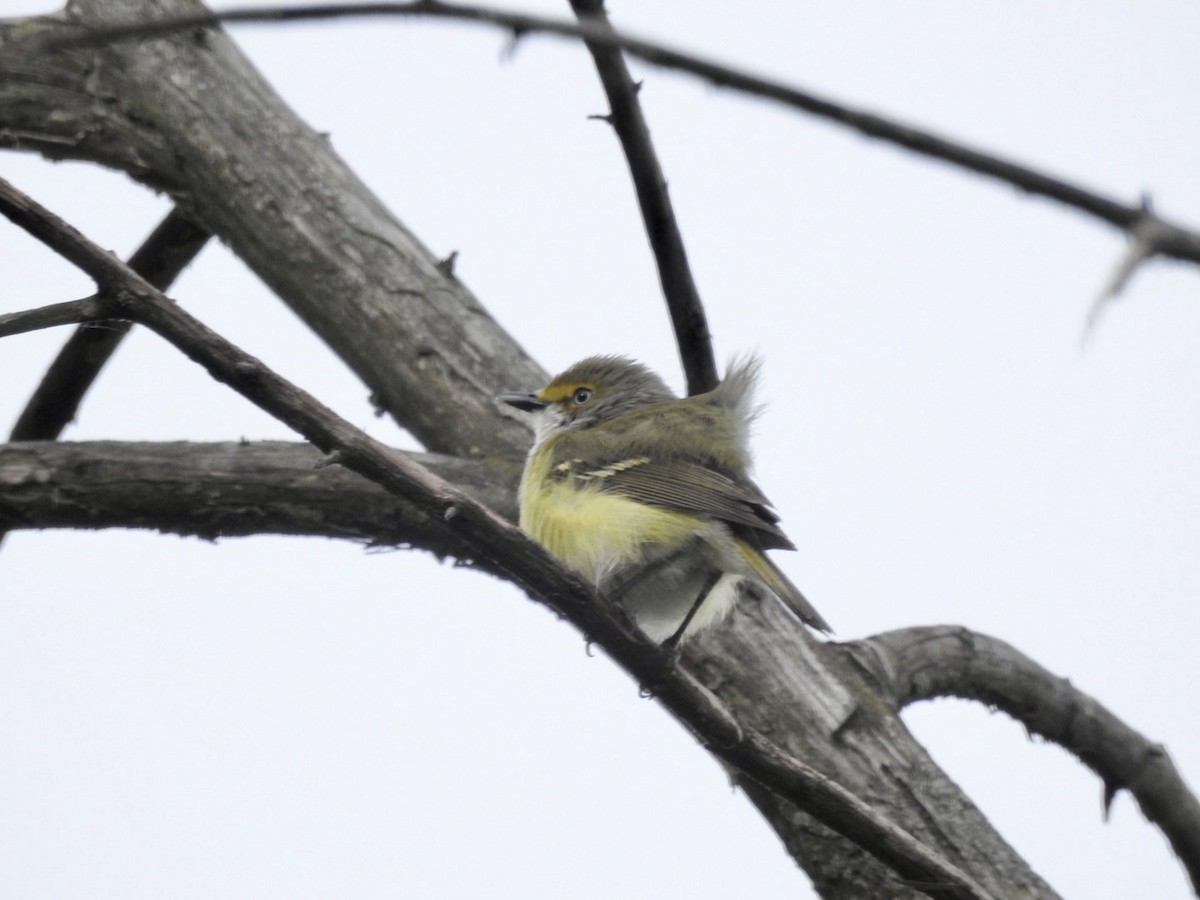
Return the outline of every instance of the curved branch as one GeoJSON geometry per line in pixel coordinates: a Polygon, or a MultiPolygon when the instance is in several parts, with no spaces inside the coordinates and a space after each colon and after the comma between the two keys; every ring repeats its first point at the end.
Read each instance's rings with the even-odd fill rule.
{"type": "MultiPolygon", "coordinates": [[[[660,282],[670,315],[690,396],[715,389],[719,381],[707,317],[689,264],[683,239],[666,184],[637,95],[639,87],[633,81],[619,49],[589,40],[586,45],[593,58],[610,106],[610,114],[603,118],[611,124],[620,142],[633,181],[648,239],[657,264],[660,282]]],[[[615,34],[605,12],[603,0],[571,0],[572,7],[580,21],[615,34]]]]}
{"type": "Polygon", "coordinates": [[[982,900],[991,896],[972,877],[816,769],[787,756],[758,732],[739,723],[728,709],[687,670],[664,660],[660,648],[648,640],[583,582],[509,522],[409,458],[369,437],[259,362],[201,324],[69,225],[0,179],[0,212],[46,243],[107,288],[129,317],[147,326],[242,395],[302,434],[339,464],[409,501],[427,515],[448,522],[477,559],[571,622],[643,685],[651,686],[657,699],[695,734],[714,755],[858,845],[929,896],[982,900]]]}
{"type": "Polygon", "coordinates": [[[1162,829],[1188,872],[1194,888],[1200,893],[1200,806],[1161,744],[1151,742],[1065,678],[1058,677],[1003,641],[953,625],[905,628],[869,638],[845,648],[869,667],[900,709],[913,702],[946,696],[975,700],[1004,711],[1030,731],[1065,748],[1103,779],[1105,814],[1118,790],[1129,789],[1147,819],[1162,829]]]}
{"type": "Polygon", "coordinates": [[[1174,224],[1136,204],[1122,203],[1080,186],[923,129],[652,42],[612,31],[608,26],[588,21],[576,24],[538,16],[506,12],[480,6],[419,0],[409,3],[370,3],[284,8],[247,8],[182,16],[155,21],[117,24],[43,42],[47,47],[92,46],[134,37],[147,37],[223,23],[280,22],[358,16],[414,16],[456,19],[481,23],[504,29],[519,37],[527,33],[541,33],[583,40],[598,46],[618,48],[653,65],[690,73],[713,85],[764,98],[844,126],[862,134],[1012,185],[1020,190],[1053,200],[1088,214],[1129,233],[1147,218],[1154,223],[1154,254],[1200,264],[1200,233],[1174,224]]]}

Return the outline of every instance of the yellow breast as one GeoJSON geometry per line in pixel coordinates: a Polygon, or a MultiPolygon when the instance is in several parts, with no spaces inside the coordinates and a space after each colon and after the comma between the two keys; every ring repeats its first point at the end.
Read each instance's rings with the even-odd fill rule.
{"type": "Polygon", "coordinates": [[[550,471],[551,452],[535,453],[527,466],[522,483],[520,497],[520,526],[555,556],[597,585],[614,572],[641,562],[649,548],[663,549],[680,544],[701,525],[697,518],[674,510],[637,502],[626,497],[567,479],[554,479],[550,471]]]}

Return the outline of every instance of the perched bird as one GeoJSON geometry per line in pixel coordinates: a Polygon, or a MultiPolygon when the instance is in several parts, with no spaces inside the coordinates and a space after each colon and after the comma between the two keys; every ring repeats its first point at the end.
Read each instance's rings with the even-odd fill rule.
{"type": "Polygon", "coordinates": [[[749,477],[748,431],[755,412],[752,399],[760,364],[754,357],[730,364],[724,381],[712,392],[680,399],[647,367],[621,356],[596,356],[576,363],[535,393],[507,391],[498,400],[532,415],[535,437],[526,462],[520,490],[520,524],[526,533],[624,607],[650,639],[677,647],[684,637],[719,622],[742,593],[776,596],[810,627],[828,632],[830,628],[800,592],[764,554],[767,549],[796,549],[781,529],[766,497],[749,477]]]}

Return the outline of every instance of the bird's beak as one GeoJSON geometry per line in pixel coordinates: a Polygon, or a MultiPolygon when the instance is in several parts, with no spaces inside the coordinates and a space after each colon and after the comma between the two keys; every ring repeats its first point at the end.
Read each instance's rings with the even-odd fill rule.
{"type": "Polygon", "coordinates": [[[520,410],[527,412],[537,412],[546,408],[549,404],[534,394],[525,392],[511,391],[505,391],[497,397],[499,401],[520,410]]]}

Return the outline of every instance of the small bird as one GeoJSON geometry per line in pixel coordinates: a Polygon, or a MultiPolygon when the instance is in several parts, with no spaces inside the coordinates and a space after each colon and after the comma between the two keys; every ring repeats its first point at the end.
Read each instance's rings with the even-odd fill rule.
{"type": "Polygon", "coordinates": [[[753,357],[730,363],[723,382],[711,392],[680,399],[649,368],[622,356],[595,356],[574,364],[536,393],[507,391],[498,400],[532,415],[535,435],[520,486],[520,526],[547,550],[625,608],[648,638],[677,649],[683,639],[719,622],[742,594],[777,596],[805,624],[826,633],[831,628],[764,553],[765,549],[793,549],[766,497],[749,477],[748,432],[756,412],[752,401],[761,363],[753,357]]]}

